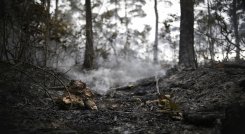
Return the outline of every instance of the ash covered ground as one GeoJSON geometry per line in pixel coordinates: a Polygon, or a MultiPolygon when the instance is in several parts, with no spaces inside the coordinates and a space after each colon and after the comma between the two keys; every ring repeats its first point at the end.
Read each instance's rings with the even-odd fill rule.
{"type": "MultiPolygon", "coordinates": [[[[158,82],[160,93],[170,95],[172,100],[178,105],[180,111],[183,115],[183,119],[175,119],[169,114],[158,110],[162,110],[156,103],[145,103],[157,99],[156,81],[154,77],[143,79],[120,88],[111,89],[106,95],[102,95],[96,94],[95,98],[98,110],[78,109],[62,110],[53,103],[49,95],[54,99],[61,95],[61,91],[49,89],[49,87],[60,84],[56,79],[51,77],[49,73],[44,73],[40,70],[21,66],[11,68],[9,64],[1,64],[0,89],[1,108],[0,109],[0,128],[2,132],[23,134],[32,133],[38,134],[49,133],[58,134],[95,133],[140,133],[153,134],[157,133],[166,134],[218,134],[222,133],[227,134],[233,133],[240,134],[245,133],[245,68],[230,67],[228,68],[200,68],[196,70],[186,70],[178,71],[174,68],[167,71],[166,76],[159,78],[158,82]]],[[[68,85],[69,80],[62,77],[57,72],[53,72],[68,85]]]]}

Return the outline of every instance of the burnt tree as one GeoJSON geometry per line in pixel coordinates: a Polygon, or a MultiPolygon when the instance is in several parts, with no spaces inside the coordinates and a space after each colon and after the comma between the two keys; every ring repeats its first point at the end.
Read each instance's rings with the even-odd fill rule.
{"type": "Polygon", "coordinates": [[[83,67],[86,69],[93,69],[94,67],[94,54],[93,39],[92,22],[92,15],[91,2],[90,0],[86,0],[85,2],[86,12],[86,42],[85,51],[84,62],[83,67]]]}
{"type": "Polygon", "coordinates": [[[181,13],[180,32],[180,42],[179,47],[180,45],[179,52],[179,65],[189,68],[196,68],[197,66],[197,62],[195,57],[194,44],[194,26],[194,0],[181,0],[180,3],[181,13]]]}

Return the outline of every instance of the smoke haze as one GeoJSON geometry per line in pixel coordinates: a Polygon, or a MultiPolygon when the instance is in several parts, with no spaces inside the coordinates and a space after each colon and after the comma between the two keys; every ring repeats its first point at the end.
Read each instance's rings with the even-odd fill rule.
{"type": "Polygon", "coordinates": [[[65,72],[65,71],[70,69],[70,71],[66,73],[68,75],[70,79],[74,79],[81,80],[87,83],[88,86],[93,90],[99,93],[100,94],[104,94],[111,88],[125,85],[130,82],[134,82],[140,79],[149,77],[157,75],[161,75],[161,76],[165,74],[165,69],[164,69],[159,65],[154,65],[153,63],[149,63],[136,59],[131,58],[127,60],[123,59],[124,58],[121,58],[117,59],[113,59],[109,61],[100,60],[98,61],[100,68],[95,70],[85,72],[81,71],[82,65],[78,66],[64,66],[59,68],[60,71],[65,72]]]}

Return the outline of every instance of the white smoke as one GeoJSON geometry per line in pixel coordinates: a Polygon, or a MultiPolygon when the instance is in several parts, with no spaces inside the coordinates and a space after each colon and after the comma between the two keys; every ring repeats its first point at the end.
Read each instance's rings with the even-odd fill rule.
{"type": "Polygon", "coordinates": [[[122,58],[116,59],[118,60],[112,58],[111,60],[100,60],[98,61],[100,68],[95,70],[87,71],[85,72],[81,70],[82,66],[83,65],[75,66],[67,66],[59,67],[60,71],[64,72],[67,70],[71,70],[66,74],[71,78],[69,79],[74,79],[81,80],[87,83],[88,86],[93,90],[99,93],[100,94],[104,94],[111,88],[125,85],[130,82],[134,82],[140,79],[149,77],[157,75],[164,75],[166,70],[159,65],[155,65],[152,63],[145,62],[141,60],[137,59],[129,58],[131,59],[126,60],[122,58]]]}

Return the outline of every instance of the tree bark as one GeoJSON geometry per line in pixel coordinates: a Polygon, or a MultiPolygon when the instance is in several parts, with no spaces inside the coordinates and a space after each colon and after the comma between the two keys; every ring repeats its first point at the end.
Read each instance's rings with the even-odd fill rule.
{"type": "Polygon", "coordinates": [[[127,60],[129,56],[128,53],[130,45],[129,42],[129,29],[128,25],[129,23],[127,9],[128,7],[127,0],[124,0],[125,6],[125,23],[126,33],[125,31],[126,35],[126,41],[124,47],[124,53],[127,60]]]}
{"type": "Polygon", "coordinates": [[[183,66],[187,68],[197,68],[197,63],[194,50],[194,10],[194,1],[192,0],[182,0],[180,1],[181,9],[181,13],[180,32],[180,36],[179,61],[179,65],[183,66]]]}
{"type": "Polygon", "coordinates": [[[236,54],[235,60],[238,61],[240,60],[240,42],[238,30],[238,17],[236,11],[237,13],[237,0],[233,0],[232,7],[233,7],[232,12],[232,18],[234,30],[235,36],[236,54]]]}
{"type": "Polygon", "coordinates": [[[211,61],[211,63],[213,63],[215,54],[214,51],[214,39],[211,37],[213,37],[211,20],[211,16],[210,5],[210,1],[209,0],[207,1],[208,7],[208,27],[209,33],[208,40],[209,46],[209,50],[211,61]]]}
{"type": "Polygon", "coordinates": [[[47,0],[47,10],[49,14],[50,12],[51,0],[47,0]]]}
{"type": "Polygon", "coordinates": [[[55,7],[55,18],[57,21],[58,13],[58,8],[59,0],[56,0],[55,7]]]}
{"type": "Polygon", "coordinates": [[[2,33],[0,33],[2,37],[1,47],[0,56],[1,56],[0,60],[7,60],[7,61],[9,60],[7,50],[8,39],[7,38],[7,22],[8,24],[6,16],[5,2],[7,1],[4,0],[0,2],[0,8],[1,6],[0,11],[1,11],[0,14],[1,15],[0,18],[2,23],[1,28],[2,32],[1,30],[2,33]]]}
{"type": "Polygon", "coordinates": [[[155,64],[158,63],[158,21],[159,19],[157,5],[157,0],[154,0],[154,7],[156,20],[155,25],[155,40],[153,48],[153,59],[155,64]]]}
{"type": "Polygon", "coordinates": [[[51,2],[52,1],[48,0],[43,1],[46,3],[42,4],[46,7],[47,14],[45,22],[46,27],[45,32],[44,39],[45,37],[44,52],[44,65],[42,65],[46,67],[47,65],[49,55],[48,50],[48,46],[50,34],[50,28],[49,24],[50,18],[50,10],[51,2]]]}
{"type": "Polygon", "coordinates": [[[86,69],[93,69],[94,67],[94,56],[93,39],[92,22],[92,15],[91,2],[90,0],[86,0],[85,2],[86,10],[86,44],[85,51],[84,62],[83,67],[86,69]]]}

